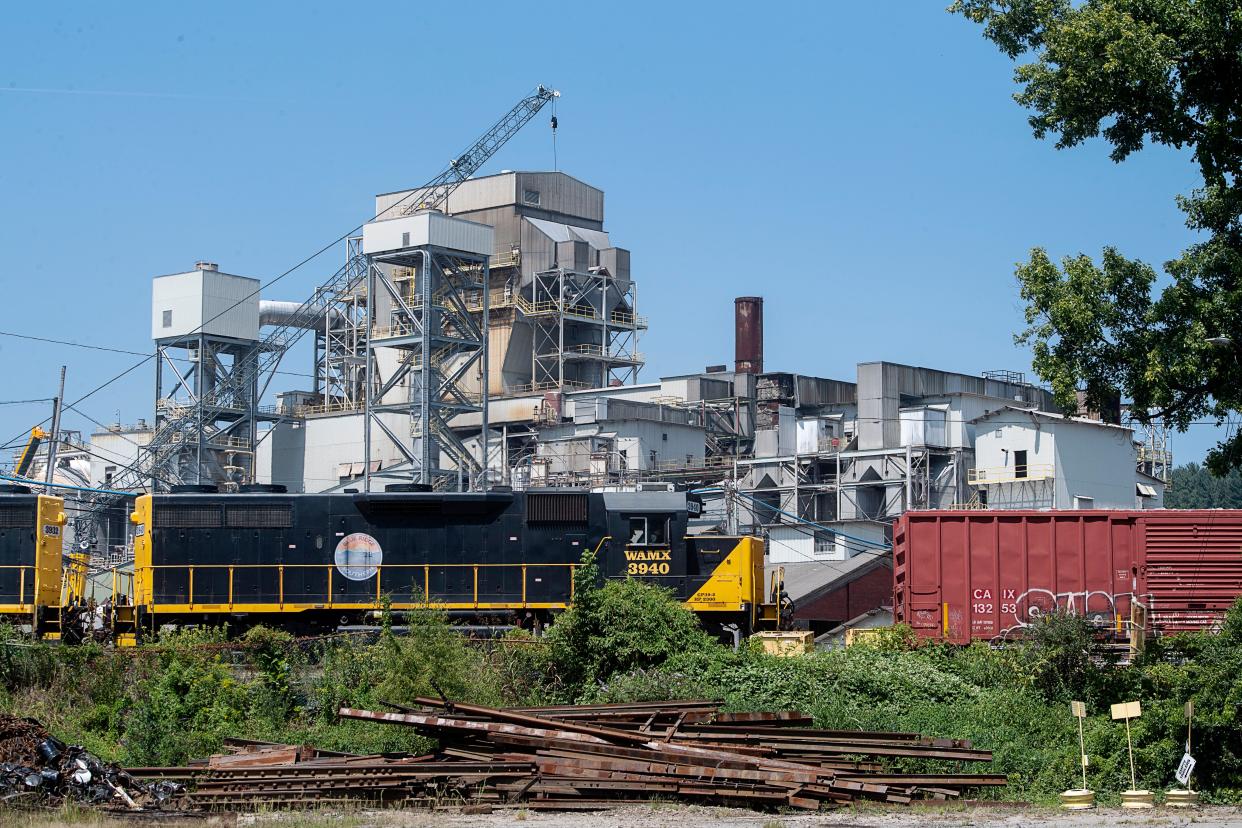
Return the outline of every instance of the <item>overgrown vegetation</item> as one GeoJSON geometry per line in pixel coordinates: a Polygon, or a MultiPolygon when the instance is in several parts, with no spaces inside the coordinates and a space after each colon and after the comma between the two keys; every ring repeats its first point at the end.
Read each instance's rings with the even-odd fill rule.
{"type": "Polygon", "coordinates": [[[1046,801],[1077,783],[1077,733],[1067,702],[1086,701],[1090,784],[1103,793],[1130,787],[1124,730],[1108,718],[1109,703],[1138,698],[1145,711],[1133,724],[1140,787],[1168,788],[1185,740],[1184,701],[1196,701],[1195,749],[1200,771],[1195,785],[1217,801],[1242,799],[1242,605],[1234,609],[1218,634],[1192,634],[1154,643],[1135,665],[1115,666],[1097,650],[1094,631],[1079,617],[1052,615],[1035,628],[1029,641],[999,649],[977,644],[963,648],[917,643],[908,629],[896,628],[864,645],[793,658],[774,657],[748,647],[736,652],[708,637],[668,593],[632,580],[600,585],[589,559],[574,586],[578,603],[539,638],[518,631],[499,641],[472,643],[452,630],[444,617],[431,609],[385,620],[383,631],[371,640],[347,637],[301,642],[282,632],[258,628],[232,642],[220,630],[179,632],[132,651],[113,651],[96,646],[52,647],[24,642],[13,629],[0,629],[0,707],[37,718],[63,736],[109,758],[132,764],[172,764],[213,752],[227,736],[285,741],[355,751],[424,750],[432,745],[405,729],[335,719],[339,706],[379,708],[384,700],[407,705],[422,695],[489,704],[600,702],[701,697],[722,699],[731,710],[795,708],[811,713],[820,727],[903,730],[970,740],[995,752],[994,768],[1012,778],[1002,796],[1046,801]]]}

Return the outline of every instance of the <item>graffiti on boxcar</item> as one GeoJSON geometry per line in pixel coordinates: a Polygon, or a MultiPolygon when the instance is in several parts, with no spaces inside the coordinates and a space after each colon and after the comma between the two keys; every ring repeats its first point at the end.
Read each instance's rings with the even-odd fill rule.
{"type": "Polygon", "coordinates": [[[1056,612],[1085,616],[1094,626],[1109,627],[1114,624],[1120,602],[1134,599],[1134,592],[1112,593],[1096,590],[1062,592],[1058,593],[1043,588],[1031,588],[1019,594],[1014,590],[1003,590],[1003,600],[1000,606],[1003,624],[1006,616],[1012,617],[1013,623],[998,631],[998,637],[1005,638],[1019,634],[1045,616],[1056,612]]]}

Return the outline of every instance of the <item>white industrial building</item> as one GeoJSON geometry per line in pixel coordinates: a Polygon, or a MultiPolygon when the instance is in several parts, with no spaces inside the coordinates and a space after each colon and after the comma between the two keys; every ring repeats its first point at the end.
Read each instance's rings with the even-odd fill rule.
{"type": "Polygon", "coordinates": [[[979,489],[981,502],[991,509],[1136,509],[1163,507],[1164,482],[1138,469],[1139,453],[1132,428],[1091,419],[1008,406],[975,419],[975,462],[971,481],[979,489]]]}

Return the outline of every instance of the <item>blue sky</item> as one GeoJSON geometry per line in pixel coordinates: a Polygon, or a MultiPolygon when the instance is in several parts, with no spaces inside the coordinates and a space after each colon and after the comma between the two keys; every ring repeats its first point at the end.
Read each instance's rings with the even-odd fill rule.
{"type": "MultiPolygon", "coordinates": [[[[148,352],[150,278],[208,258],[230,272],[268,279],[371,215],[373,194],[423,183],[538,82],[559,88],[559,168],[606,191],[606,225],[618,245],[631,248],[642,314],[650,318],[647,379],[732,360],[732,297],[760,293],[766,300],[766,364],[770,368],[852,380],[856,362],[883,359],[966,372],[1000,368],[1029,371],[1030,355],[1012,343],[1023,319],[1012,268],[1035,244],[1061,255],[1098,252],[1107,243],[1159,265],[1191,241],[1172,197],[1197,181],[1187,153],[1151,148],[1116,166],[1100,142],[1066,152],[1033,138],[1013,95],[1012,66],[968,22],[943,12],[944,2],[757,4],[380,3],[333,7],[319,3],[23,4],[9,9],[0,28],[0,276],[8,301],[0,329],[148,352]]],[[[68,363],[71,400],[134,363],[135,357],[0,338],[0,401],[51,397],[59,364],[68,363]]],[[[153,369],[146,365],[80,405],[94,419],[133,421],[152,412],[153,369]]],[[[545,111],[484,170],[551,168],[553,151],[545,111]]],[[[267,298],[302,299],[340,264],[335,250],[272,287],[267,298]]],[[[0,441],[41,419],[46,405],[0,406],[0,441]]],[[[1209,426],[1173,438],[1177,462],[1198,460],[1219,435],[1209,426]]],[[[294,354],[285,369],[308,371],[308,355],[294,354]]],[[[91,422],[74,413],[65,425],[91,431],[91,422]]]]}

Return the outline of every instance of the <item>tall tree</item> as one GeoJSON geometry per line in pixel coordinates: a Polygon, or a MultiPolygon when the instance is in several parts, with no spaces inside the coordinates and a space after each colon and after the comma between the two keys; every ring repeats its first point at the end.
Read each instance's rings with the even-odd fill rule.
{"type": "MultiPolygon", "coordinates": [[[[1040,247],[1016,268],[1029,326],[1016,339],[1033,347],[1035,369],[1065,405],[1072,405],[1076,389],[1085,389],[1092,405],[1118,390],[1133,400],[1135,415],[1161,418],[1180,431],[1204,415],[1223,422],[1242,406],[1242,55],[1242,0],[956,0],[949,9],[983,26],[984,35],[1018,63],[1016,101],[1031,110],[1029,121],[1036,137],[1055,136],[1057,148],[1068,148],[1101,136],[1111,147],[1110,158],[1119,163],[1149,142],[1191,150],[1203,183],[1176,200],[1200,240],[1163,265],[1171,282],[1157,292],[1155,269],[1106,246],[1099,263],[1084,254],[1056,262],[1040,247]]],[[[1242,465],[1242,433],[1234,432],[1209,453],[1206,463],[1218,474],[1242,465]]]]}
{"type": "Polygon", "coordinates": [[[1166,507],[1178,509],[1223,508],[1242,508],[1242,474],[1235,468],[1223,477],[1214,477],[1208,469],[1195,463],[1190,463],[1174,469],[1172,473],[1172,485],[1166,492],[1164,502],[1166,507]]]}

